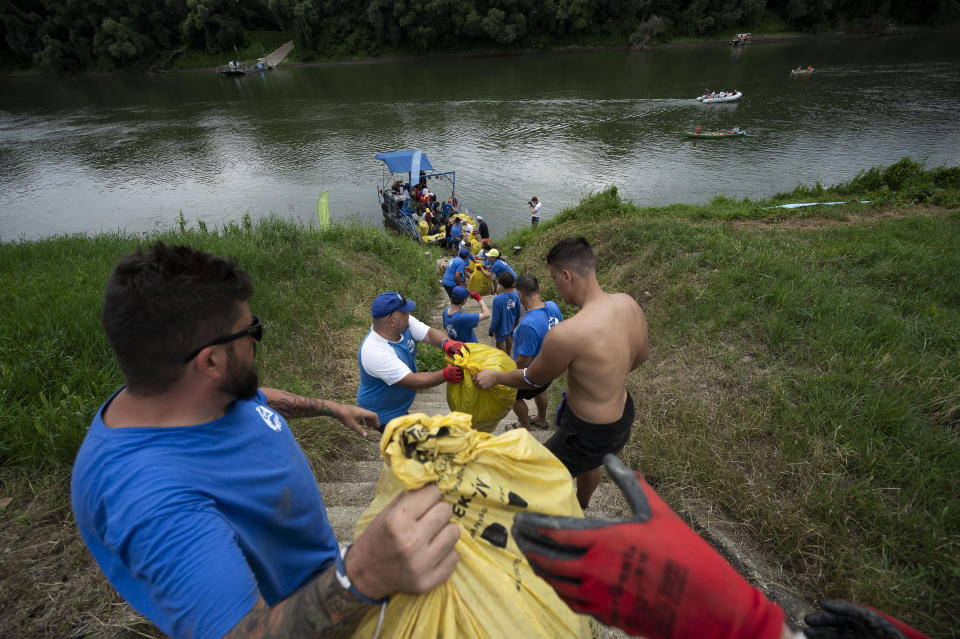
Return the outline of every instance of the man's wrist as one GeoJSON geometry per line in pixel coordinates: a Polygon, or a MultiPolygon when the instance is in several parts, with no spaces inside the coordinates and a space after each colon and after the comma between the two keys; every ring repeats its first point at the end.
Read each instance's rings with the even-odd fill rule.
{"type": "Polygon", "coordinates": [[[388,597],[389,593],[377,588],[370,582],[369,578],[371,573],[367,570],[362,558],[357,557],[355,553],[350,553],[351,545],[342,551],[338,550],[338,553],[343,552],[342,558],[344,575],[347,576],[355,591],[361,595],[362,600],[369,600],[375,604],[388,597]]]}

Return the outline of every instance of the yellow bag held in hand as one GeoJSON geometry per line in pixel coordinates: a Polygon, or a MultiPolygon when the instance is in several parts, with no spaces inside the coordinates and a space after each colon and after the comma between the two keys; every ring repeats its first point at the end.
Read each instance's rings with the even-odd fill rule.
{"type": "Polygon", "coordinates": [[[490,279],[486,274],[482,272],[480,268],[475,268],[468,281],[467,286],[468,290],[474,290],[482,295],[489,294],[492,290],[492,283],[490,279]]]}
{"type": "MultiPolygon", "coordinates": [[[[381,441],[381,453],[385,460],[374,501],[358,520],[355,539],[400,492],[435,483],[453,509],[453,520],[462,530],[456,547],[460,560],[450,579],[426,594],[394,593],[385,609],[380,636],[399,639],[429,638],[470,639],[591,637],[590,618],[573,613],[546,582],[535,575],[510,534],[514,515],[523,509],[565,516],[582,516],[569,473],[563,465],[524,428],[496,436],[471,429],[470,416],[455,412],[445,416],[418,413],[392,419],[386,426],[381,441]]],[[[381,611],[375,607],[364,618],[352,637],[373,637],[381,611]]]]}
{"type": "Polygon", "coordinates": [[[452,358],[446,357],[446,361],[463,368],[464,380],[459,383],[447,383],[446,388],[447,405],[450,409],[471,415],[473,427],[478,430],[492,432],[515,403],[517,389],[498,385],[486,390],[481,390],[475,386],[472,376],[482,370],[490,369],[505,373],[516,369],[516,364],[506,353],[494,347],[477,343],[468,343],[469,352],[463,351],[452,358]]]}

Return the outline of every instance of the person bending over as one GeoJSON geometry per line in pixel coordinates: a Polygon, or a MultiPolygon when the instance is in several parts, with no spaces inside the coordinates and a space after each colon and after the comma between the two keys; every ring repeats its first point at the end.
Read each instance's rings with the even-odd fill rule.
{"type": "Polygon", "coordinates": [[[451,305],[445,308],[442,313],[442,324],[450,339],[476,344],[477,340],[474,329],[478,326],[479,322],[489,318],[491,314],[482,297],[475,291],[468,291],[464,286],[456,286],[451,293],[451,305]],[[463,311],[463,306],[469,296],[478,302],[480,306],[480,313],[468,313],[463,311]]]}
{"type": "Polygon", "coordinates": [[[71,506],[82,537],[102,571],[123,598],[170,636],[195,638],[292,637],[348,634],[368,611],[396,592],[425,593],[446,579],[456,567],[458,530],[450,521],[452,511],[435,486],[404,493],[350,546],[340,551],[307,458],[289,429],[287,418],[330,415],[364,435],[362,424],[377,427],[377,416],[368,410],[258,386],[255,343],[264,336],[264,325],[247,305],[253,291],[248,275],[233,261],[183,246],[159,244],[120,259],[107,284],[100,319],[124,377],[124,384],[96,413],[75,460],[71,483],[71,506]]]}

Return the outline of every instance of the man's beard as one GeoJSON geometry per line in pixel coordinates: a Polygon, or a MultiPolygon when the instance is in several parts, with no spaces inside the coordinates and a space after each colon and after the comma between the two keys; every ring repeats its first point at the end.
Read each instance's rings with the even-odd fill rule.
{"type": "Polygon", "coordinates": [[[251,399],[258,393],[258,375],[255,362],[251,361],[250,365],[245,370],[238,365],[235,351],[230,344],[227,350],[228,362],[228,371],[227,376],[220,386],[220,391],[241,400],[251,399]]]}

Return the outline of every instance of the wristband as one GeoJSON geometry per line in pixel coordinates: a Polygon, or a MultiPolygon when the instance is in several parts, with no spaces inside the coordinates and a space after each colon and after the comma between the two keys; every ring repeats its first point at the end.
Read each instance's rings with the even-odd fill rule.
{"type": "Polygon", "coordinates": [[[448,339],[444,339],[441,343],[440,348],[443,349],[445,344],[449,341],[450,341],[450,338],[446,338],[448,339]]]}
{"type": "Polygon", "coordinates": [[[539,386],[528,379],[526,374],[527,368],[522,369],[522,376],[524,381],[530,386],[535,388],[539,387],[539,386]]]}
{"type": "Polygon", "coordinates": [[[363,602],[373,605],[386,605],[389,601],[389,595],[379,600],[376,600],[366,596],[357,590],[352,584],[346,573],[344,562],[344,557],[352,545],[352,544],[341,548],[335,555],[335,574],[337,579],[341,586],[363,602]]]}

